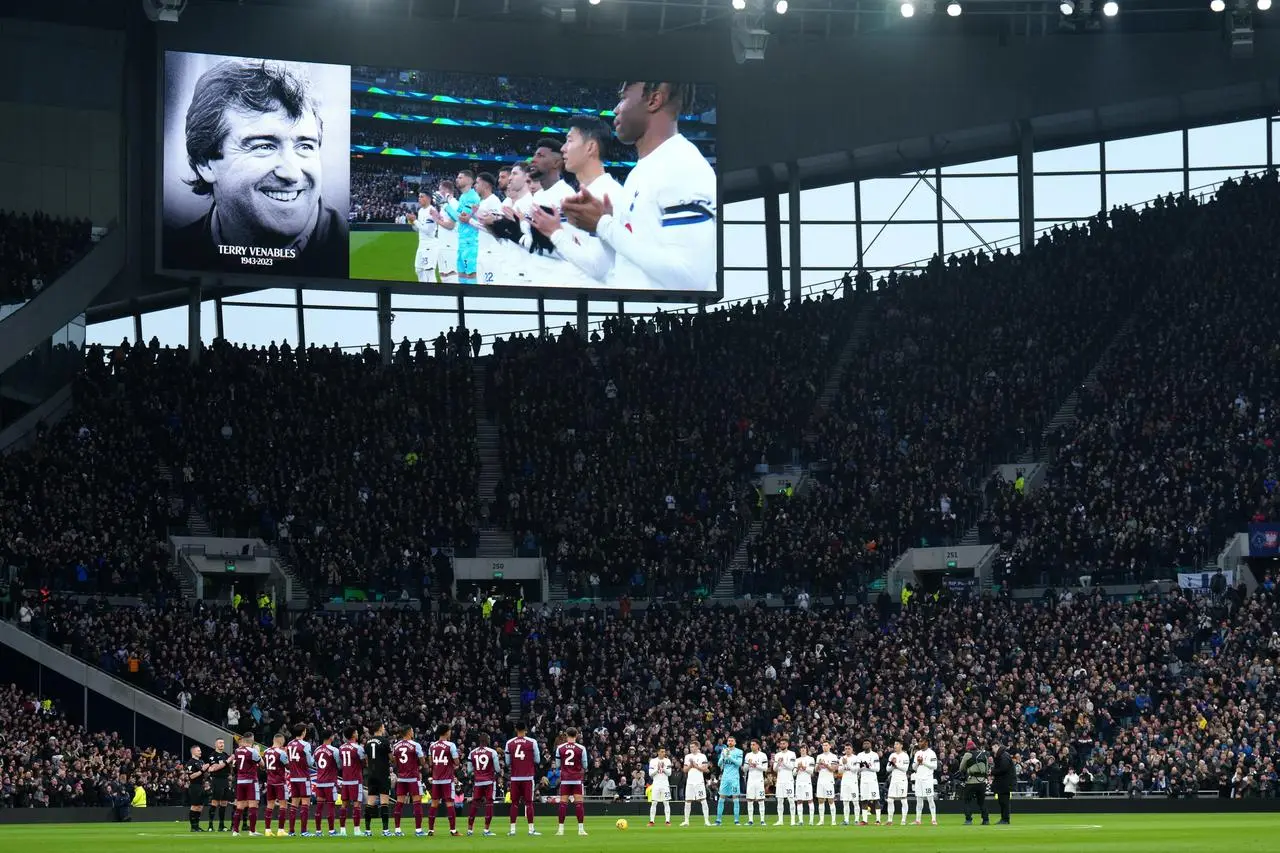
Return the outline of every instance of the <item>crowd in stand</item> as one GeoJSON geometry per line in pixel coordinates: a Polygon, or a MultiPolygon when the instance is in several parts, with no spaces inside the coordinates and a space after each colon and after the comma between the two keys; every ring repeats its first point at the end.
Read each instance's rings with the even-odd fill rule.
{"type": "Polygon", "coordinates": [[[180,518],[177,494],[158,472],[159,450],[144,428],[145,399],[110,381],[106,373],[113,370],[122,376],[141,363],[123,350],[113,354],[109,367],[102,367],[103,351],[93,347],[89,366],[75,383],[76,413],[42,434],[30,449],[0,456],[0,573],[7,565],[17,568],[17,589],[48,588],[81,592],[116,592],[128,594],[150,589],[162,594],[173,589],[173,578],[163,569],[168,559],[163,541],[167,529],[180,518]]]}
{"type": "MultiPolygon", "coordinates": [[[[815,451],[830,467],[802,498],[769,506],[763,533],[752,546],[750,586],[761,590],[807,585],[814,592],[841,592],[882,574],[887,561],[911,546],[954,544],[979,517],[982,481],[994,465],[1039,452],[1040,431],[1096,363],[1145,292],[1151,305],[1106,388],[1084,393],[1086,413],[1104,396],[1113,410],[1092,426],[1094,447],[1081,463],[1090,491],[1054,490],[1062,500],[1046,509],[1028,564],[1063,583],[1111,558],[1154,560],[1168,567],[1205,549],[1209,513],[1219,525],[1244,523],[1271,495],[1260,487],[1274,467],[1262,453],[1233,464],[1258,468],[1257,477],[1237,489],[1250,490],[1251,502],[1225,496],[1239,481],[1230,476],[1195,493],[1223,508],[1165,518],[1159,549],[1095,547],[1099,525],[1149,525],[1167,509],[1147,502],[1152,465],[1189,472],[1169,484],[1168,500],[1177,502],[1189,479],[1212,478],[1231,441],[1232,400],[1243,391],[1252,425],[1248,444],[1266,440],[1266,407],[1273,386],[1266,348],[1252,353],[1253,332],[1265,327],[1271,305],[1246,308],[1259,278],[1270,279],[1275,263],[1273,248],[1238,226],[1242,221],[1270,222],[1276,217],[1274,178],[1225,192],[1226,199],[1209,204],[1168,199],[1139,212],[1120,207],[1081,226],[1055,229],[1024,255],[957,256],[913,276],[892,275],[868,307],[867,331],[829,416],[819,423],[815,451]],[[1216,414],[1181,420],[1177,414],[1187,399],[1194,392],[1196,404],[1216,414]],[[1161,404],[1159,421],[1143,420],[1143,402],[1128,397],[1130,391],[1161,404]],[[1203,452],[1186,444],[1209,438],[1217,420],[1220,436],[1215,450],[1203,452]],[[1069,522],[1076,501],[1099,501],[1069,522]],[[1126,439],[1147,434],[1144,443],[1124,443],[1126,439]],[[1076,561],[1090,554],[1090,567],[1076,561]]],[[[1009,538],[1020,536],[1013,508],[1000,508],[1009,538]]]]}
{"type": "MultiPolygon", "coordinates": [[[[352,69],[352,79],[407,90],[459,97],[514,101],[532,104],[612,109],[619,101],[619,84],[534,76],[499,76],[438,71],[407,70],[360,66],[352,69]]],[[[707,93],[695,91],[694,103],[685,109],[686,113],[700,114],[715,108],[707,93]]],[[[411,99],[405,103],[421,103],[421,99],[411,99]]]]}
{"type": "Polygon", "coordinates": [[[91,223],[84,220],[70,220],[52,217],[38,212],[33,214],[0,211],[0,304],[23,301],[30,298],[65,272],[88,251],[91,245],[91,223]]]}
{"type": "MultiPolygon", "coordinates": [[[[507,133],[488,130],[478,131],[461,128],[444,132],[429,126],[389,126],[384,120],[369,128],[353,128],[352,141],[356,144],[395,148],[450,151],[484,156],[495,167],[532,155],[538,135],[507,133]]],[[[460,161],[459,168],[466,167],[460,161]]]]}
{"type": "MultiPolygon", "coordinates": [[[[568,725],[580,727],[590,758],[588,792],[643,796],[634,781],[660,746],[677,755],[696,740],[713,759],[727,736],[816,747],[823,739],[839,745],[869,738],[883,755],[894,740],[937,750],[948,779],[969,739],[1010,750],[1022,788],[1047,796],[1087,790],[1183,798],[1207,791],[1223,797],[1278,797],[1276,724],[1270,710],[1280,698],[1280,600],[1269,576],[1249,598],[1240,587],[1219,595],[1147,590],[1129,602],[1108,598],[1103,590],[1026,600],[918,596],[901,610],[887,600],[825,609],[719,608],[682,603],[637,610],[513,609],[486,620],[475,606],[426,615],[413,610],[304,615],[285,627],[246,610],[104,609],[54,599],[37,616],[32,631],[189,709],[265,736],[294,721],[328,726],[389,720],[419,725],[451,720],[460,745],[471,746],[477,733],[506,734],[506,668],[518,663],[523,671],[525,712],[534,735],[549,746],[568,725]]],[[[50,779],[50,768],[35,765],[29,779],[50,779]]]]}
{"type": "Polygon", "coordinates": [[[1000,541],[1011,560],[1009,582],[1019,585],[1065,583],[1085,574],[1102,583],[1140,583],[1179,567],[1201,566],[1250,521],[1275,520],[1278,507],[1276,439],[1280,438],[1280,350],[1270,331],[1280,322],[1280,307],[1258,296],[1275,286],[1280,251],[1256,234],[1280,216],[1280,198],[1275,174],[1223,186],[1215,204],[1195,211],[1188,202],[1167,202],[1162,209],[1196,222],[1183,246],[1161,248],[1169,253],[1128,330],[1110,352],[1095,380],[1081,388],[1076,420],[1062,432],[1059,449],[1043,486],[1027,493],[1002,485],[984,526],[991,541],[1000,541]]]}
{"type": "Polygon", "coordinates": [[[1273,796],[1280,794],[1276,777],[1277,729],[1269,710],[1280,696],[1275,668],[1280,652],[1280,610],[1271,583],[1248,601],[1236,589],[1219,598],[1176,592],[1121,604],[1096,593],[1028,601],[919,598],[899,613],[888,601],[833,610],[678,608],[674,605],[646,611],[559,611],[533,620],[526,632],[525,668],[531,716],[540,732],[577,724],[591,753],[593,788],[607,775],[619,786],[661,746],[681,756],[681,745],[697,740],[711,756],[728,733],[772,743],[785,734],[793,744],[856,743],[867,737],[884,753],[894,740],[933,746],[948,771],[955,770],[967,738],[1007,747],[1019,765],[1019,777],[1030,790],[1060,796],[1069,771],[1085,779],[1084,789],[1177,794],[1212,789],[1273,796]]]}
{"type": "Polygon", "coordinates": [[[131,797],[135,786],[143,787],[151,804],[175,803],[185,790],[176,756],[128,745],[118,732],[90,732],[69,722],[51,701],[32,695],[12,684],[0,688],[0,809],[108,805],[124,791],[131,797]]]}
{"type": "Polygon", "coordinates": [[[751,303],[705,314],[659,314],[652,320],[609,321],[603,333],[585,341],[568,329],[559,339],[533,338],[498,345],[491,381],[491,404],[501,425],[505,479],[498,485],[495,518],[515,531],[518,543],[540,545],[573,594],[680,595],[708,587],[733,554],[755,504],[755,495],[744,488],[745,478],[760,462],[789,462],[817,393],[815,381],[843,342],[839,329],[848,325],[844,302],[808,300],[787,309],[751,303]]]}
{"type": "Polygon", "coordinates": [[[265,744],[273,733],[299,722],[332,730],[350,724],[375,726],[377,721],[410,723],[425,731],[441,719],[455,720],[463,741],[468,731],[500,732],[508,711],[508,684],[505,677],[508,650],[519,647],[514,618],[505,610],[485,621],[475,607],[426,616],[415,609],[380,608],[342,613],[309,613],[292,616],[268,609],[168,605],[111,608],[56,597],[36,611],[29,631],[110,673],[232,731],[255,731],[265,744]]]}

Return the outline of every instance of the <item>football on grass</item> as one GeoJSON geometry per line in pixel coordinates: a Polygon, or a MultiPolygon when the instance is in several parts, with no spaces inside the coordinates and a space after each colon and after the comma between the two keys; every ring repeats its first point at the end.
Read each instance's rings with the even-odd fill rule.
{"type": "Polygon", "coordinates": [[[616,821],[616,825],[617,829],[622,830],[626,830],[628,827],[628,821],[625,819],[620,819],[616,821]]]}

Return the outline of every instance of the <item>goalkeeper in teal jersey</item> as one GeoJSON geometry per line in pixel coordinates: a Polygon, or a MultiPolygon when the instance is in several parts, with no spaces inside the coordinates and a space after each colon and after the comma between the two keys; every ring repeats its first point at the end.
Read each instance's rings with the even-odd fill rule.
{"type": "Polygon", "coordinates": [[[718,764],[721,769],[716,825],[721,826],[726,798],[733,798],[734,825],[739,825],[741,796],[741,769],[744,758],[742,750],[736,747],[736,740],[731,735],[727,740],[727,745],[720,753],[718,764]]]}

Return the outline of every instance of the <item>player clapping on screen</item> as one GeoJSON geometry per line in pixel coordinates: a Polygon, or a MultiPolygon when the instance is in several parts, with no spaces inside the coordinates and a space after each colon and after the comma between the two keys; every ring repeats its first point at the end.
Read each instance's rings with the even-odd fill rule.
{"type": "Polygon", "coordinates": [[[407,217],[407,223],[418,233],[418,244],[414,265],[416,280],[424,284],[434,280],[437,252],[439,226],[437,222],[439,213],[432,203],[429,195],[424,192],[418,196],[419,209],[416,215],[410,213],[407,217]]]}
{"type": "MultiPolygon", "coordinates": [[[[566,140],[561,150],[565,166],[577,179],[580,189],[596,198],[621,197],[622,186],[605,171],[603,162],[611,134],[607,125],[596,117],[580,116],[571,120],[566,140]]],[[[580,271],[588,284],[600,285],[605,282],[613,262],[613,251],[597,236],[562,221],[560,216],[535,207],[532,214],[532,226],[550,240],[560,255],[580,271]]]]}
{"type": "Polygon", "coordinates": [[[678,117],[683,107],[693,101],[693,86],[666,82],[627,82],[622,86],[613,127],[621,143],[635,145],[639,161],[626,178],[619,198],[600,198],[584,189],[564,201],[563,209],[570,223],[587,232],[597,234],[616,255],[606,281],[610,287],[627,290],[714,291],[717,263],[715,172],[697,148],[678,131],[678,117]]]}
{"type": "Polygon", "coordinates": [[[815,768],[815,759],[810,755],[807,746],[801,746],[799,756],[796,761],[795,799],[799,807],[799,824],[804,825],[806,806],[808,810],[809,818],[811,825],[814,819],[813,796],[813,772],[815,768]]]}

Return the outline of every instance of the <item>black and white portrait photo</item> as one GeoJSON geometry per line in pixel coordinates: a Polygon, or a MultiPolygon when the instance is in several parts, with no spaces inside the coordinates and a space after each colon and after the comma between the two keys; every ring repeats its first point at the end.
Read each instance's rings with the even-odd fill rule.
{"type": "Polygon", "coordinates": [[[350,72],[346,66],[168,52],[165,65],[162,267],[171,270],[282,274],[345,278],[348,271],[348,230],[345,212],[349,206],[350,142],[350,72]]]}

